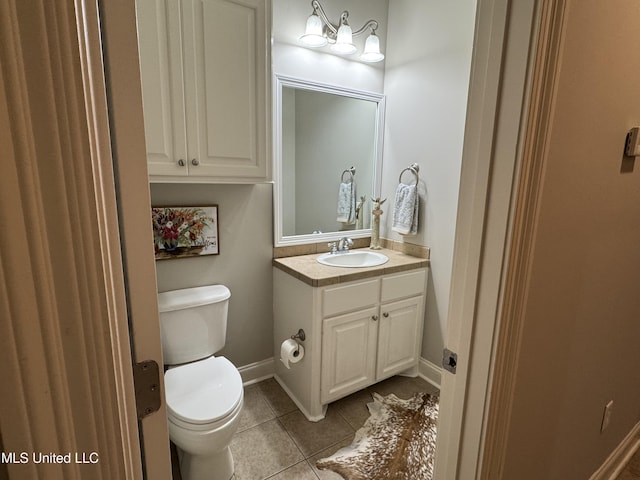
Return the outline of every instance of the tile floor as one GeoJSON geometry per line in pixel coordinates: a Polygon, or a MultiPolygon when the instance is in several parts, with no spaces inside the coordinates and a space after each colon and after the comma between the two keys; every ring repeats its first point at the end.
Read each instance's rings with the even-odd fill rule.
{"type": "MultiPolygon", "coordinates": [[[[238,431],[232,440],[231,447],[236,469],[235,480],[342,480],[341,476],[329,471],[321,471],[315,468],[315,460],[331,455],[340,448],[350,444],[357,429],[361,427],[369,416],[366,404],[372,401],[371,393],[376,392],[382,395],[392,393],[405,399],[420,391],[433,393],[438,390],[422,379],[396,376],[330,404],[325,419],[319,422],[309,422],[273,378],[245,387],[245,401],[238,431]]],[[[174,480],[180,479],[174,472],[174,480]]]]}

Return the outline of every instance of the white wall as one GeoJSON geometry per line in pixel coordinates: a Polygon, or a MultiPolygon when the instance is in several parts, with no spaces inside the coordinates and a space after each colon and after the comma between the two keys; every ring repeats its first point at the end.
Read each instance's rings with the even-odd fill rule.
{"type": "Polygon", "coordinates": [[[210,284],[225,284],[231,291],[228,319],[227,342],[222,354],[239,367],[272,357],[273,318],[272,309],[272,184],[248,185],[209,185],[151,184],[151,200],[153,206],[180,206],[217,204],[219,208],[219,232],[220,254],[202,257],[164,260],[156,262],[158,288],[160,292],[170,290],[210,284]]]}
{"type": "Polygon", "coordinates": [[[454,6],[446,0],[400,0],[368,2],[331,0],[321,2],[328,14],[335,12],[336,18],[343,9],[349,10],[351,23],[356,28],[370,18],[379,19],[382,50],[387,55],[384,63],[369,65],[346,60],[340,57],[298,46],[298,39],[304,28],[304,23],[311,12],[310,2],[295,0],[276,0],[273,5],[274,23],[273,68],[275,73],[346,87],[383,93],[387,96],[381,196],[388,198],[381,228],[382,236],[398,240],[402,237],[390,231],[391,209],[400,171],[414,161],[421,166],[421,205],[420,228],[417,236],[407,238],[408,242],[429,246],[431,250],[431,275],[429,285],[422,356],[435,363],[439,363],[443,346],[448,306],[459,179],[476,4],[475,0],[461,0],[454,6]]]}
{"type": "MultiPolygon", "coordinates": [[[[382,197],[388,198],[381,228],[381,236],[398,240],[403,236],[391,231],[392,206],[400,172],[412,162],[420,165],[420,225],[417,236],[404,238],[406,242],[429,246],[431,250],[431,264],[422,355],[433,363],[439,364],[441,360],[448,307],[460,170],[476,6],[475,0],[461,0],[453,3],[445,0],[391,0],[389,9],[386,70],[384,88],[387,103],[384,148],[382,197]]],[[[407,183],[413,176],[406,172],[402,179],[407,183]]]]}
{"type": "MultiPolygon", "coordinates": [[[[273,12],[273,36],[272,55],[273,73],[290,76],[312,81],[349,88],[381,93],[384,80],[384,62],[370,64],[349,60],[331,53],[327,46],[321,49],[311,49],[300,46],[298,39],[304,32],[307,18],[312,13],[311,2],[306,0],[274,0],[272,8],[273,12]]],[[[376,19],[380,24],[377,34],[380,39],[381,51],[385,51],[388,0],[371,0],[365,2],[361,0],[322,0],[321,3],[329,19],[335,24],[344,10],[349,10],[349,22],[354,30],[361,27],[368,19],[376,19]]],[[[354,43],[362,50],[365,34],[354,38],[354,43]]]]}
{"type": "MultiPolygon", "coordinates": [[[[382,228],[383,236],[399,238],[388,230],[391,215],[390,210],[400,169],[415,161],[421,165],[421,190],[423,198],[419,235],[408,241],[431,247],[432,265],[427,304],[423,356],[435,363],[440,361],[447,310],[463,129],[473,31],[475,0],[461,0],[454,6],[443,0],[380,0],[365,2],[354,0],[324,0],[322,4],[331,18],[337,18],[344,8],[349,10],[351,25],[356,28],[372,17],[380,22],[378,33],[387,61],[376,64],[365,64],[298,46],[297,39],[303,32],[306,19],[311,12],[310,2],[298,0],[273,0],[274,40],[272,54],[273,72],[344,87],[387,94],[387,100],[383,179],[383,195],[388,198],[382,228]],[[386,46],[388,28],[390,41],[386,46]]],[[[223,353],[239,366],[272,357],[271,335],[273,324],[271,300],[272,190],[271,185],[177,185],[153,184],[151,188],[153,205],[199,205],[216,203],[220,205],[221,255],[202,258],[158,261],[158,285],[160,291],[219,282],[228,285],[232,291],[227,345],[223,353]]]]}

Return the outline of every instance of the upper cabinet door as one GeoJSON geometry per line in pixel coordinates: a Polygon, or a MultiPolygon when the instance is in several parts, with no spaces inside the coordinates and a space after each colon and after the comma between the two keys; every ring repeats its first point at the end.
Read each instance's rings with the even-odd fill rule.
{"type": "Polygon", "coordinates": [[[181,28],[181,10],[179,2],[167,0],[137,0],[137,15],[144,118],[148,166],[151,175],[187,176],[187,146],[184,91],[182,65],[183,50],[181,28]]]}
{"type": "Polygon", "coordinates": [[[267,0],[185,0],[183,4],[184,26],[184,69],[190,175],[263,180],[268,176],[268,70],[268,23],[267,0]]]}

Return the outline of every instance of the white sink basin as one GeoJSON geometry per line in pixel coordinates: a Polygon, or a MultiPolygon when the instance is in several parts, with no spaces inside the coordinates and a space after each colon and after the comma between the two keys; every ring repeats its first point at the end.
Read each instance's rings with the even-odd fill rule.
{"type": "Polygon", "coordinates": [[[321,255],[317,258],[317,262],[328,266],[353,268],[364,267],[370,267],[382,265],[388,261],[388,257],[383,254],[375,252],[358,250],[359,251],[351,251],[347,253],[326,253],[321,255]]]}

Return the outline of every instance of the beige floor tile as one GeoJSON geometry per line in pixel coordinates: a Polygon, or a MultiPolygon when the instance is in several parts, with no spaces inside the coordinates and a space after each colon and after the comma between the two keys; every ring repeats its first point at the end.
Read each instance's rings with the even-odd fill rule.
{"type": "Polygon", "coordinates": [[[318,480],[318,479],[311,467],[305,460],[295,465],[274,476],[269,478],[269,480],[318,480]]]}
{"type": "Polygon", "coordinates": [[[244,431],[235,435],[230,446],[234,459],[236,480],[259,480],[267,478],[303,460],[304,456],[281,425],[278,420],[274,419],[244,431]]]}
{"type": "Polygon", "coordinates": [[[349,424],[355,431],[362,427],[370,415],[367,404],[373,401],[373,398],[370,391],[366,390],[363,390],[350,395],[331,404],[338,412],[349,424]]]}
{"type": "Polygon", "coordinates": [[[354,430],[338,413],[336,409],[330,406],[324,419],[318,422],[309,422],[299,410],[279,418],[286,430],[306,457],[313,455],[337,443],[353,434],[354,430]]]}
{"type": "Polygon", "coordinates": [[[244,402],[242,411],[240,415],[238,432],[240,432],[275,418],[275,414],[269,405],[266,399],[256,384],[245,388],[244,395],[244,402]]]}
{"type": "Polygon", "coordinates": [[[296,411],[297,407],[275,379],[271,378],[257,384],[258,387],[277,416],[281,416],[296,411]]]}

